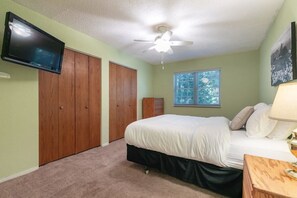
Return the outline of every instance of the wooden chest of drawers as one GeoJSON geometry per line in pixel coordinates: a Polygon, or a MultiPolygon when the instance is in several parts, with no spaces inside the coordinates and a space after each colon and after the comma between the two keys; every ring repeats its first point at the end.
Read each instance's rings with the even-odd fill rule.
{"type": "Polygon", "coordinates": [[[143,98],[142,105],[142,118],[147,118],[164,114],[164,99],[162,98],[143,98]]]}

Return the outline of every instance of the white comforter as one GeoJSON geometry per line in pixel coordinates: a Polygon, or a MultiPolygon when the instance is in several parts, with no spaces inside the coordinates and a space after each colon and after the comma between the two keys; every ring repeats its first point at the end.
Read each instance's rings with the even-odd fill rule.
{"type": "Polygon", "coordinates": [[[132,123],[126,128],[125,135],[125,140],[127,144],[146,149],[156,151],[170,155],[201,161],[221,166],[227,166],[226,157],[230,143],[230,132],[228,124],[229,120],[224,117],[214,117],[206,118],[202,117],[186,116],[175,115],[167,114],[169,115],[164,115],[141,120],[132,123]]]}

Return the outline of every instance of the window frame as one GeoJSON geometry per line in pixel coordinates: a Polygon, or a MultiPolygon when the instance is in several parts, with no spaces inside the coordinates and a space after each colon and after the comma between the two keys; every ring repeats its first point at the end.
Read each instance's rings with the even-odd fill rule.
{"type": "Polygon", "coordinates": [[[210,69],[201,69],[192,71],[188,71],[174,72],[173,79],[173,96],[174,94],[173,101],[173,106],[176,107],[189,107],[208,108],[220,108],[221,106],[221,68],[214,68],[210,69]],[[201,72],[214,71],[219,71],[219,103],[217,104],[198,104],[198,100],[197,102],[199,92],[198,89],[197,77],[197,73],[201,72]],[[176,99],[176,89],[175,85],[176,75],[179,74],[183,74],[185,73],[195,73],[194,78],[194,104],[177,104],[175,103],[176,99]]]}

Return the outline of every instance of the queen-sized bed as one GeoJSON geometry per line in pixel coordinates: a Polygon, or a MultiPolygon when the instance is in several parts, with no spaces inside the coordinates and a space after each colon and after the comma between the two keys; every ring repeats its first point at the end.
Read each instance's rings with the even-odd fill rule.
{"type": "Polygon", "coordinates": [[[125,133],[125,138],[127,145],[127,159],[134,162],[153,168],[157,168],[163,172],[187,182],[189,182],[229,197],[241,197],[243,156],[245,154],[249,154],[284,160],[293,161],[294,157],[290,154],[285,141],[273,140],[266,138],[249,138],[244,130],[232,131],[229,128],[229,119],[222,117],[214,117],[206,118],[191,116],[169,115],[163,115],[155,117],[137,121],[128,126],[125,133]]]}

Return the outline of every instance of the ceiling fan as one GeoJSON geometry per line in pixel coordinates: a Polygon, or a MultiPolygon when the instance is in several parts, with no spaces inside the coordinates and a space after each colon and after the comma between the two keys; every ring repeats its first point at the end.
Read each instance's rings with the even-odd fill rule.
{"type": "Polygon", "coordinates": [[[160,53],[166,53],[171,54],[173,53],[172,46],[183,46],[192,45],[193,43],[193,41],[171,41],[172,33],[167,26],[161,25],[162,26],[158,26],[157,29],[160,34],[154,39],[156,40],[135,40],[133,41],[145,43],[150,43],[155,44],[143,52],[147,51],[154,50],[155,50],[160,53]]]}

